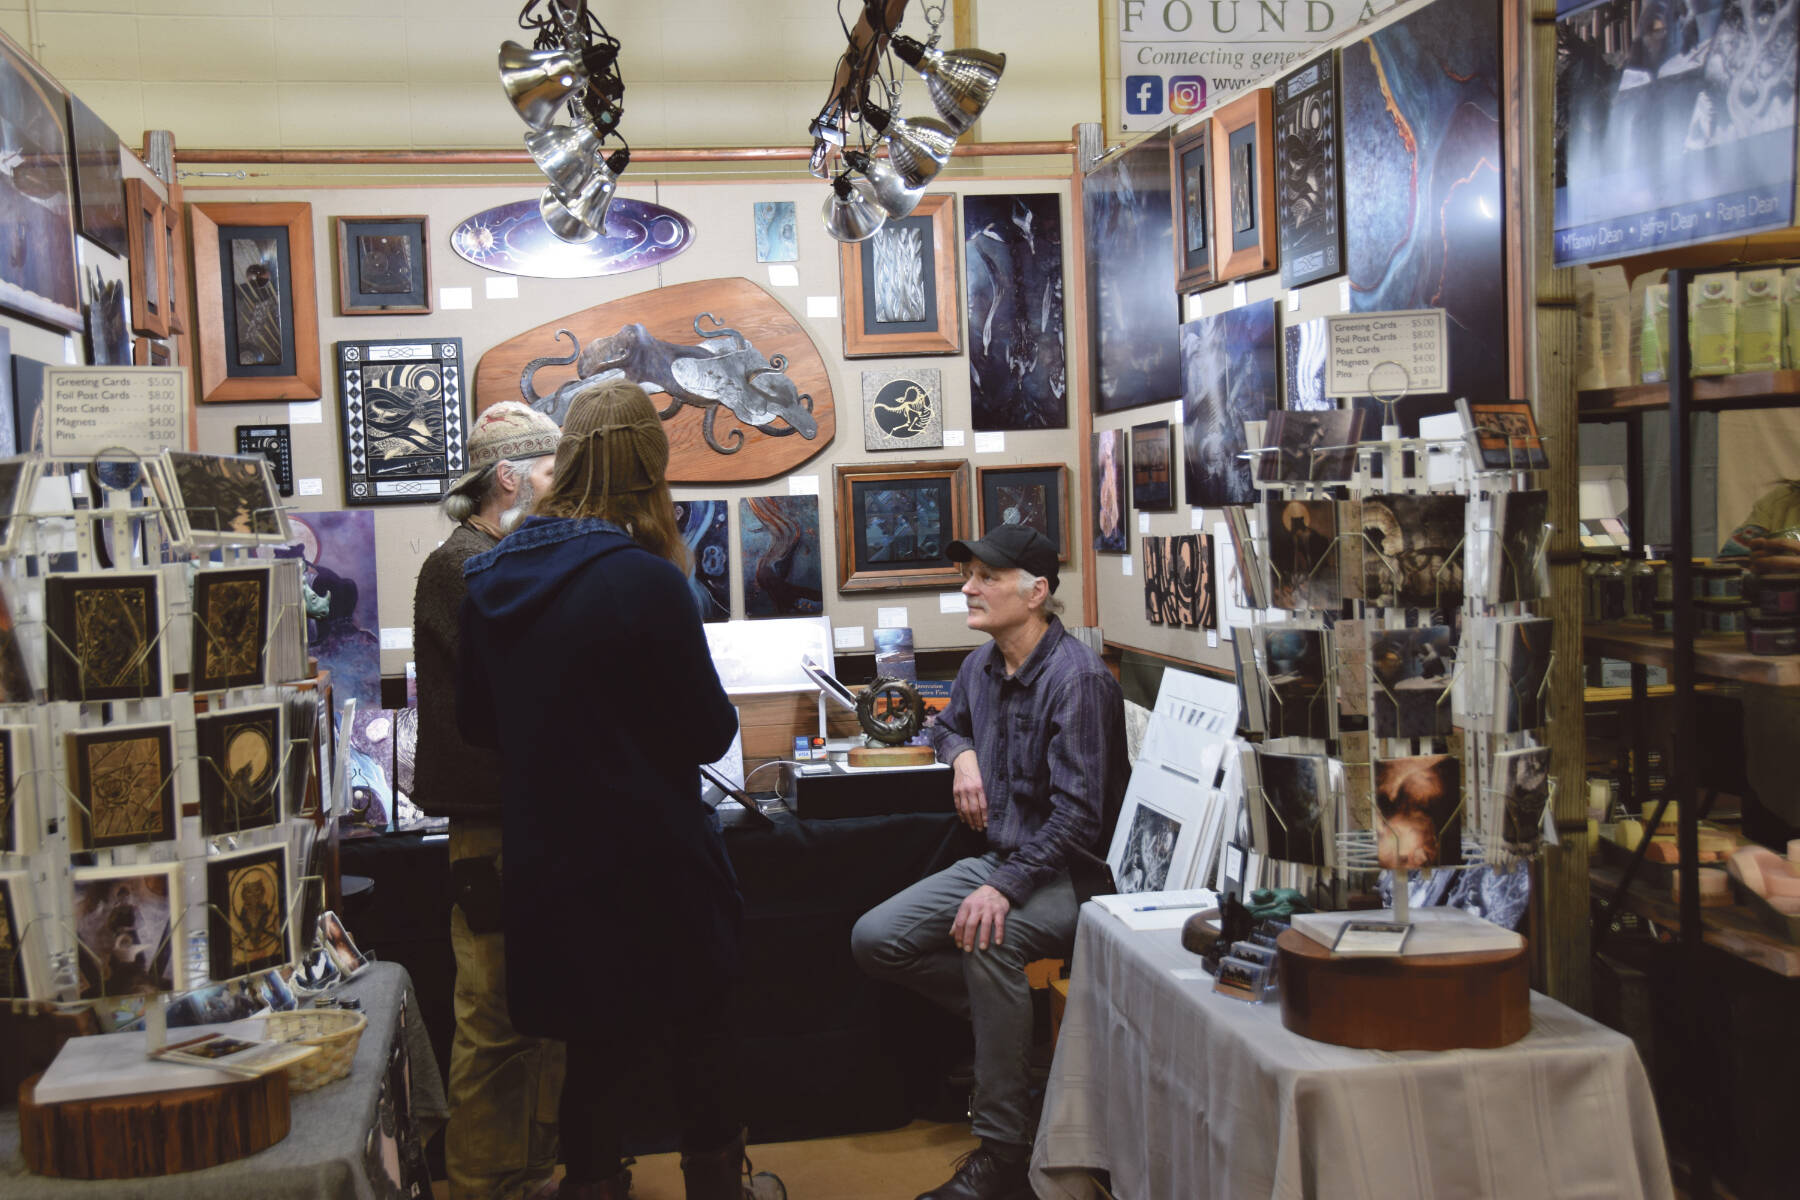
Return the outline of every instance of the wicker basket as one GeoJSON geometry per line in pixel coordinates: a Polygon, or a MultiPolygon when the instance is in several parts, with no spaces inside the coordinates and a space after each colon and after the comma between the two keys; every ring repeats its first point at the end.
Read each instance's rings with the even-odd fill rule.
{"type": "Polygon", "coordinates": [[[289,1068],[291,1091],[302,1092],[313,1090],[347,1076],[350,1072],[360,1039],[367,1022],[363,1013],[342,1009],[301,1009],[270,1014],[266,1019],[266,1036],[272,1040],[319,1047],[321,1052],[289,1068]]]}

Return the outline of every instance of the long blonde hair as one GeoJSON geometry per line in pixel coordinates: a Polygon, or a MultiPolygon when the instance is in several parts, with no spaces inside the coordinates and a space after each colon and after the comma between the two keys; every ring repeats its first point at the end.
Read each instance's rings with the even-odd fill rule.
{"type": "Polygon", "coordinates": [[[653,403],[640,387],[620,377],[587,386],[573,397],[557,452],[552,484],[533,509],[536,515],[571,518],[601,518],[620,526],[639,544],[687,572],[690,566],[689,552],[678,525],[666,475],[670,446],[653,403]]]}

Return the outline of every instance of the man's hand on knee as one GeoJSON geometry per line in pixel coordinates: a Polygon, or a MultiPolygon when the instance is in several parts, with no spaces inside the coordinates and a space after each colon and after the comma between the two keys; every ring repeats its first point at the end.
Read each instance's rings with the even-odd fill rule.
{"type": "Polygon", "coordinates": [[[979,831],[985,830],[987,823],[987,803],[976,753],[972,750],[965,750],[957,755],[953,763],[953,797],[957,813],[962,820],[973,829],[979,831]]]}
{"type": "Polygon", "coordinates": [[[1006,913],[1010,911],[1010,903],[1006,896],[991,886],[984,884],[971,893],[961,904],[951,930],[952,941],[963,951],[986,950],[991,942],[995,945],[1003,944],[1006,913]]]}

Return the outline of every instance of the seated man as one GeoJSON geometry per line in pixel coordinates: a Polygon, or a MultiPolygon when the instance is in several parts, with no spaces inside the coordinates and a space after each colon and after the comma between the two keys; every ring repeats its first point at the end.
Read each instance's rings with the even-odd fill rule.
{"type": "Polygon", "coordinates": [[[940,760],[953,766],[955,803],[960,818],[987,837],[988,851],[919,882],[862,916],[852,932],[852,950],[864,972],[914,988],[933,1002],[972,1020],[975,1043],[973,1130],[982,1144],[960,1163],[952,1179],[918,1200],[1007,1200],[1032,1196],[1027,1176],[1035,1122],[1028,1094],[1028,1058],[1032,1041],[1032,1000],[1024,969],[1027,962],[1071,953],[1079,903],[1067,867],[1072,847],[1103,853],[1098,839],[1120,806],[1128,777],[1122,691],[1099,657],[1063,629],[1052,594],[1058,583],[1057,549],[1043,535],[1028,526],[1002,525],[977,542],[951,542],[948,557],[967,564],[968,626],[994,639],[967,656],[958,673],[948,705],[927,730],[940,760]]]}

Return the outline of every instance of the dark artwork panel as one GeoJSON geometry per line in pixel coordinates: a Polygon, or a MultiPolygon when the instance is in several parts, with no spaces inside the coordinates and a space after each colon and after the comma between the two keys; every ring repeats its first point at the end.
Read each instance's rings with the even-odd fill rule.
{"type": "Polygon", "coordinates": [[[1267,724],[1269,737],[1297,736],[1328,737],[1330,732],[1330,690],[1326,685],[1324,630],[1266,625],[1257,631],[1263,647],[1265,670],[1269,692],[1267,699],[1267,724]]]}
{"type": "Polygon", "coordinates": [[[856,526],[862,549],[857,556],[858,569],[907,568],[945,565],[947,541],[943,525],[951,503],[947,485],[942,480],[882,487],[859,481],[853,487],[856,526]]]}
{"type": "Polygon", "coordinates": [[[190,686],[196,692],[263,684],[264,645],[267,639],[271,585],[269,567],[240,570],[205,570],[195,575],[190,686]]]}
{"type": "Polygon", "coordinates": [[[1259,756],[1267,838],[1263,850],[1269,859],[1324,866],[1327,852],[1329,792],[1326,759],[1317,756],[1264,753],[1259,756]]]}
{"type": "Polygon", "coordinates": [[[108,279],[98,265],[84,267],[83,276],[86,310],[86,330],[90,365],[132,365],[132,339],[129,324],[129,304],[126,291],[126,281],[121,278],[108,279]]]}
{"type": "Polygon", "coordinates": [[[350,505],[438,502],[464,467],[462,362],[460,338],[438,340],[337,343],[346,470],[345,496],[350,505]]]}
{"type": "Polygon", "coordinates": [[[815,496],[768,496],[743,498],[739,502],[740,541],[746,617],[771,616],[813,616],[822,612],[819,499],[815,496]]]}
{"type": "Polygon", "coordinates": [[[1170,512],[1175,506],[1172,445],[1173,437],[1171,424],[1165,421],[1133,426],[1131,433],[1132,504],[1138,511],[1170,512]]]}
{"type": "Polygon", "coordinates": [[[1465,499],[1459,495],[1394,494],[1369,496],[1361,502],[1361,517],[1364,599],[1371,605],[1408,608],[1460,609],[1465,592],[1465,499]]]}
{"type": "Polygon", "coordinates": [[[1156,134],[1102,165],[1082,180],[1086,236],[1085,254],[1091,286],[1096,408],[1103,413],[1175,398],[1182,388],[1180,317],[1174,284],[1173,225],[1168,133],[1156,134]]]}
{"type": "Polygon", "coordinates": [[[887,222],[877,233],[861,244],[863,275],[863,332],[874,336],[916,332],[934,332],[937,328],[936,268],[931,216],[913,216],[887,222]]]}
{"type": "Polygon", "coordinates": [[[1785,227],[1792,222],[1795,172],[1796,24],[1792,7],[1776,4],[1727,3],[1691,6],[1629,0],[1586,3],[1563,0],[1557,5],[1553,155],[1554,258],[1558,266],[1635,255],[1785,227]]]}
{"type": "Polygon", "coordinates": [[[65,95],[55,82],[9,44],[0,41],[0,161],[9,165],[0,174],[0,308],[73,332],[83,329],[75,245],[74,200],[65,95]]]}
{"type": "Polygon", "coordinates": [[[152,574],[109,573],[94,575],[56,574],[46,578],[46,618],[51,699],[86,701],[140,699],[162,695],[160,606],[158,600],[159,577],[152,574]]]}
{"type": "Polygon", "coordinates": [[[1065,557],[1067,552],[1062,469],[1054,468],[988,469],[980,474],[980,498],[979,531],[983,533],[1004,524],[1024,524],[1036,529],[1047,537],[1065,557]]]}
{"type": "Polygon", "coordinates": [[[1094,547],[1097,551],[1125,553],[1130,549],[1127,526],[1128,510],[1126,487],[1129,473],[1128,452],[1125,430],[1101,430],[1092,435],[1093,475],[1095,489],[1093,499],[1094,547]]]}
{"type": "Polygon", "coordinates": [[[1293,610],[1336,610],[1342,602],[1343,594],[1337,536],[1336,502],[1328,500],[1286,500],[1274,498],[1265,501],[1264,515],[1272,583],[1272,605],[1293,610]]]}
{"type": "Polygon", "coordinates": [[[1335,55],[1329,51],[1277,82],[1274,94],[1276,213],[1282,287],[1291,289],[1335,275],[1342,269],[1340,207],[1340,170],[1335,55]]]}
{"type": "Polygon", "coordinates": [[[1132,822],[1127,837],[1125,857],[1118,881],[1120,893],[1133,893],[1163,891],[1167,886],[1169,873],[1182,826],[1180,821],[1141,802],[1134,807],[1132,822]]]}
{"type": "Polygon", "coordinates": [[[1217,617],[1214,597],[1212,539],[1208,534],[1187,534],[1174,537],[1171,541],[1170,556],[1176,603],[1176,623],[1189,628],[1217,629],[1217,617]]]}
{"type": "Polygon", "coordinates": [[[1377,858],[1381,868],[1411,870],[1461,863],[1462,796],[1460,760],[1447,754],[1375,760],[1375,803],[1377,811],[1377,858]]]}
{"type": "Polygon", "coordinates": [[[330,669],[335,702],[355,699],[360,708],[369,709],[380,705],[380,653],[374,512],[367,510],[349,511],[315,511],[292,515],[289,521],[297,541],[289,545],[257,550],[278,558],[301,558],[303,565],[302,584],[307,604],[307,650],[323,669],[330,669]]]}
{"type": "Polygon", "coordinates": [[[381,295],[409,294],[417,290],[416,267],[413,258],[412,239],[402,234],[363,234],[356,236],[356,251],[361,290],[366,293],[381,295]]]}
{"type": "Polygon", "coordinates": [[[1052,194],[968,195],[963,200],[968,316],[972,427],[977,430],[1060,428],[1067,426],[1067,387],[1064,333],[1063,244],[1058,196],[1052,194]]]}
{"type": "Polygon", "coordinates": [[[1419,417],[1451,411],[1454,396],[1487,402],[1505,398],[1508,376],[1506,325],[1499,66],[1498,5],[1491,0],[1437,0],[1341,51],[1346,262],[1354,312],[1443,308],[1449,316],[1450,387],[1444,396],[1408,398],[1398,406],[1403,434],[1416,437],[1419,417]]]}
{"type": "Polygon", "coordinates": [[[269,484],[271,478],[260,456],[234,456],[170,452],[168,459],[183,518],[191,530],[200,533],[243,538],[280,537],[280,514],[269,484]]]}
{"type": "Polygon", "coordinates": [[[273,706],[231,710],[196,717],[195,723],[199,765],[202,836],[213,837],[273,825],[281,819],[280,789],[284,748],[280,735],[280,708],[273,706]]]}
{"type": "Polygon", "coordinates": [[[1505,492],[1500,501],[1499,539],[1495,551],[1497,556],[1492,568],[1497,590],[1490,589],[1489,599],[1498,603],[1539,599],[1543,594],[1543,572],[1537,568],[1547,540],[1546,524],[1549,495],[1545,491],[1505,492]]]}
{"type": "Polygon", "coordinates": [[[723,621],[731,619],[730,598],[728,500],[682,500],[675,503],[677,523],[690,556],[689,585],[703,621],[723,621]]]}
{"type": "Polygon", "coordinates": [[[1495,771],[1503,796],[1502,845],[1509,852],[1522,855],[1533,853],[1542,839],[1542,818],[1547,805],[1551,750],[1547,746],[1517,751],[1501,752],[1495,756],[1495,771]]]}
{"type": "Polygon", "coordinates": [[[1000,485],[997,489],[998,522],[987,522],[987,528],[992,528],[994,524],[1024,524],[1050,537],[1050,507],[1045,486],[1041,484],[1000,485]]]}
{"type": "Polygon", "coordinates": [[[1548,617],[1513,621],[1502,624],[1500,652],[1502,663],[1502,708],[1504,728],[1508,731],[1535,729],[1545,725],[1549,715],[1545,684],[1550,662],[1554,621],[1548,617]]]}
{"type": "Polygon", "coordinates": [[[118,135],[79,98],[71,95],[69,99],[69,113],[74,155],[80,233],[103,246],[111,253],[122,258],[128,254],[128,238],[126,228],[126,203],[121,162],[121,143],[118,135]]]}
{"type": "Polygon", "coordinates": [[[178,836],[178,815],[174,794],[173,728],[167,724],[157,724],[82,731],[67,734],[68,768],[74,800],[79,802],[70,815],[79,825],[81,845],[87,849],[173,840],[178,836]]]}
{"type": "Polygon", "coordinates": [[[231,979],[279,965],[287,959],[287,891],[285,851],[280,848],[232,856],[207,863],[208,914],[210,973],[214,980],[231,979]]]}
{"type": "Polygon", "coordinates": [[[1352,474],[1356,452],[1354,447],[1360,438],[1363,414],[1357,411],[1304,411],[1282,410],[1273,413],[1267,428],[1265,446],[1272,444],[1276,452],[1261,455],[1258,465],[1258,478],[1266,482],[1307,482],[1322,483],[1347,482],[1352,474]]]}
{"type": "Polygon", "coordinates": [[[25,973],[25,960],[21,949],[24,939],[25,921],[21,920],[14,889],[30,886],[25,876],[17,875],[10,877],[0,876],[0,999],[23,999],[28,995],[25,973]]]}
{"type": "Polygon", "coordinates": [[[1373,677],[1372,697],[1375,735],[1381,737],[1423,738],[1449,735],[1452,728],[1452,708],[1449,690],[1456,665],[1452,630],[1446,625],[1400,629],[1377,629],[1369,631],[1369,662],[1373,677]]]}
{"type": "Polygon", "coordinates": [[[1271,300],[1243,306],[1180,326],[1181,361],[1183,378],[1183,439],[1186,474],[1185,493],[1189,506],[1210,508],[1251,503],[1256,495],[1249,463],[1240,457],[1247,448],[1243,422],[1267,420],[1279,405],[1275,302],[1271,300]]]}
{"type": "Polygon", "coordinates": [[[283,359],[282,328],[284,321],[283,293],[288,284],[282,270],[277,240],[272,237],[237,236],[230,239],[230,266],[235,300],[236,332],[233,349],[239,366],[266,366],[279,364],[283,359]]]}

